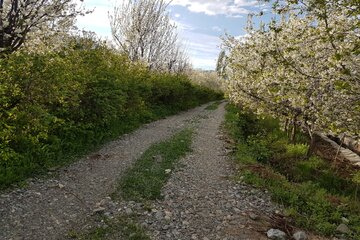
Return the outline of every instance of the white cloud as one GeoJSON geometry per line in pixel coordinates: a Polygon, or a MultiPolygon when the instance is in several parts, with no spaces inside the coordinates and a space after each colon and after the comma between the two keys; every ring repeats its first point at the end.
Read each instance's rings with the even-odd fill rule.
{"type": "Polygon", "coordinates": [[[214,36],[195,32],[185,31],[183,34],[183,38],[185,39],[187,51],[188,52],[193,65],[196,68],[200,68],[204,69],[211,70],[215,69],[216,60],[220,51],[220,47],[221,41],[219,37],[214,36]]]}
{"type": "Polygon", "coordinates": [[[77,22],[76,24],[79,29],[83,29],[87,31],[91,31],[95,32],[102,37],[111,39],[111,34],[110,23],[108,15],[109,11],[111,12],[115,3],[115,0],[102,1],[94,0],[86,0],[85,5],[86,9],[93,10],[93,12],[84,16],[77,17],[77,22]]]}
{"type": "Polygon", "coordinates": [[[180,14],[176,14],[174,15],[176,18],[180,18],[182,16],[180,14]]]}
{"type": "Polygon", "coordinates": [[[209,59],[198,57],[194,57],[190,60],[192,60],[194,68],[196,69],[211,70],[215,70],[216,63],[216,59],[209,59]]]}
{"type": "Polygon", "coordinates": [[[100,7],[98,6],[107,7],[111,7],[115,5],[116,3],[120,3],[124,1],[122,0],[85,0],[84,3],[86,7],[100,7]]]}
{"type": "Polygon", "coordinates": [[[217,32],[221,32],[222,30],[223,29],[218,26],[213,26],[212,29],[213,30],[217,32]]]}
{"type": "Polygon", "coordinates": [[[89,14],[78,18],[78,19],[77,23],[81,26],[88,26],[90,25],[96,27],[108,27],[110,23],[109,22],[108,14],[109,8],[107,7],[101,6],[99,6],[95,8],[93,12],[89,14]]]}
{"type": "Polygon", "coordinates": [[[248,0],[175,0],[170,3],[173,5],[178,5],[182,6],[187,7],[190,11],[198,13],[204,13],[211,16],[216,15],[225,15],[229,17],[241,17],[242,14],[248,14],[250,11],[244,7],[249,7],[258,4],[258,1],[248,0]]]}

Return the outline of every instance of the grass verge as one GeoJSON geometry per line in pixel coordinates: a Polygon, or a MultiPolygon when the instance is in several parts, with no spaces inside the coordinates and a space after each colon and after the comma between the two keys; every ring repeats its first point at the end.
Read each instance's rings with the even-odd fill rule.
{"type": "Polygon", "coordinates": [[[119,181],[116,192],[114,193],[113,197],[117,198],[121,197],[126,200],[139,201],[155,200],[161,198],[161,189],[166,182],[170,175],[170,173],[174,168],[177,161],[181,158],[185,156],[187,152],[191,151],[191,146],[193,130],[191,129],[185,129],[175,135],[168,140],[155,144],[148,149],[136,162],[133,167],[129,169],[119,181]]]}
{"type": "Polygon", "coordinates": [[[273,200],[283,205],[287,216],[295,220],[297,226],[328,236],[337,236],[336,228],[343,222],[349,227],[349,232],[339,237],[347,237],[351,239],[360,239],[360,216],[359,185],[349,176],[342,175],[328,162],[316,156],[305,158],[308,148],[306,136],[299,135],[296,144],[290,144],[285,133],[281,131],[278,122],[274,119],[266,117],[260,117],[239,109],[232,105],[228,105],[227,110],[225,127],[236,145],[235,158],[241,169],[239,175],[247,182],[261,188],[267,188],[272,195],[273,200]]]}

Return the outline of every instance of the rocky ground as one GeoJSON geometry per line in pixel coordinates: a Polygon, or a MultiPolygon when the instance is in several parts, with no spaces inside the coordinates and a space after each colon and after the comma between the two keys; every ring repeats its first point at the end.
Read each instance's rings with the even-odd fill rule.
{"type": "Polygon", "coordinates": [[[163,190],[164,200],[153,204],[152,212],[144,214],[141,218],[142,224],[149,228],[153,239],[199,239],[203,240],[210,239],[234,240],[239,239],[265,239],[266,226],[262,222],[262,215],[270,214],[278,209],[271,203],[268,194],[254,189],[244,184],[235,182],[232,178],[234,174],[234,168],[228,160],[222,134],[218,131],[223,120],[224,114],[224,104],[212,114],[197,125],[197,133],[193,142],[193,153],[181,161],[182,167],[173,173],[168,183],[163,190]]]}
{"type": "MultiPolygon", "coordinates": [[[[271,202],[267,192],[254,189],[238,180],[234,180],[235,169],[228,157],[224,139],[220,126],[224,119],[224,103],[215,111],[206,110],[204,106],[150,124],[105,146],[99,151],[68,167],[63,168],[47,179],[31,179],[27,187],[2,193],[0,197],[0,239],[8,240],[23,239],[29,240],[68,239],[69,231],[87,231],[97,224],[94,215],[112,219],[119,215],[135,215],[139,225],[143,226],[153,240],[164,239],[198,239],[202,240],[213,239],[229,240],[242,239],[267,239],[267,232],[272,227],[268,217],[281,209],[271,202]],[[195,128],[193,152],[180,161],[179,167],[172,174],[170,179],[163,190],[163,200],[144,204],[123,201],[113,202],[109,196],[114,192],[116,181],[124,172],[149,146],[168,137],[189,125],[195,128]]],[[[110,239],[123,239],[120,234],[110,239]]]]}

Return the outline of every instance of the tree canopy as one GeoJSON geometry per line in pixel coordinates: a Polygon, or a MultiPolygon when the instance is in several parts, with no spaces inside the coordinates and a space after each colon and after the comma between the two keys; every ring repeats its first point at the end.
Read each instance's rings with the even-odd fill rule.
{"type": "Polygon", "coordinates": [[[274,4],[274,12],[280,16],[279,20],[274,20],[267,24],[263,24],[256,30],[251,23],[248,27],[248,34],[241,40],[229,36],[225,41],[230,53],[228,57],[229,68],[228,73],[230,77],[228,84],[229,95],[232,100],[260,113],[266,113],[280,118],[285,126],[289,122],[300,124],[308,130],[311,136],[314,131],[320,131],[336,133],[345,132],[358,136],[360,132],[360,79],[359,72],[360,66],[359,9],[359,4],[354,1],[314,0],[305,0],[303,1],[279,1],[274,4]]]}
{"type": "MultiPolygon", "coordinates": [[[[0,55],[11,53],[22,47],[28,39],[30,33],[36,32],[36,41],[40,41],[42,37],[62,30],[62,28],[72,26],[77,15],[84,13],[73,0],[0,0],[0,55]]],[[[84,0],[80,0],[81,3],[84,0]]]]}

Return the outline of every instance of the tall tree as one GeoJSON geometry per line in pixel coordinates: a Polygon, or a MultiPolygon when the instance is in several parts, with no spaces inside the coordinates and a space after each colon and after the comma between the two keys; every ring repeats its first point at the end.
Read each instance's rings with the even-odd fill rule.
{"type": "Polygon", "coordinates": [[[222,50],[219,54],[219,55],[217,60],[216,71],[219,77],[220,76],[225,77],[226,63],[226,54],[225,50],[222,50]]]}
{"type": "Polygon", "coordinates": [[[27,40],[30,33],[46,29],[50,31],[56,31],[58,26],[72,24],[75,17],[83,12],[77,8],[73,0],[0,0],[0,55],[11,53],[22,47],[27,40]]]}
{"type": "Polygon", "coordinates": [[[147,63],[150,69],[174,71],[182,69],[184,66],[188,66],[186,54],[181,48],[178,42],[177,28],[172,22],[167,12],[168,3],[163,0],[126,0],[115,7],[113,13],[109,15],[113,38],[122,51],[128,55],[131,61],[143,61],[147,63]]]}
{"type": "Polygon", "coordinates": [[[360,66],[359,50],[360,42],[359,35],[358,4],[354,1],[318,0],[310,0],[288,1],[277,1],[274,7],[274,11],[281,15],[281,20],[271,22],[265,27],[257,29],[250,28],[247,36],[240,40],[230,36],[225,42],[229,49],[229,72],[230,80],[228,84],[229,95],[231,99],[257,112],[270,114],[281,119],[284,124],[292,123],[294,129],[298,123],[307,128],[310,136],[317,131],[329,133],[338,133],[345,132],[354,136],[360,136],[360,75],[358,70],[360,66]]]}

